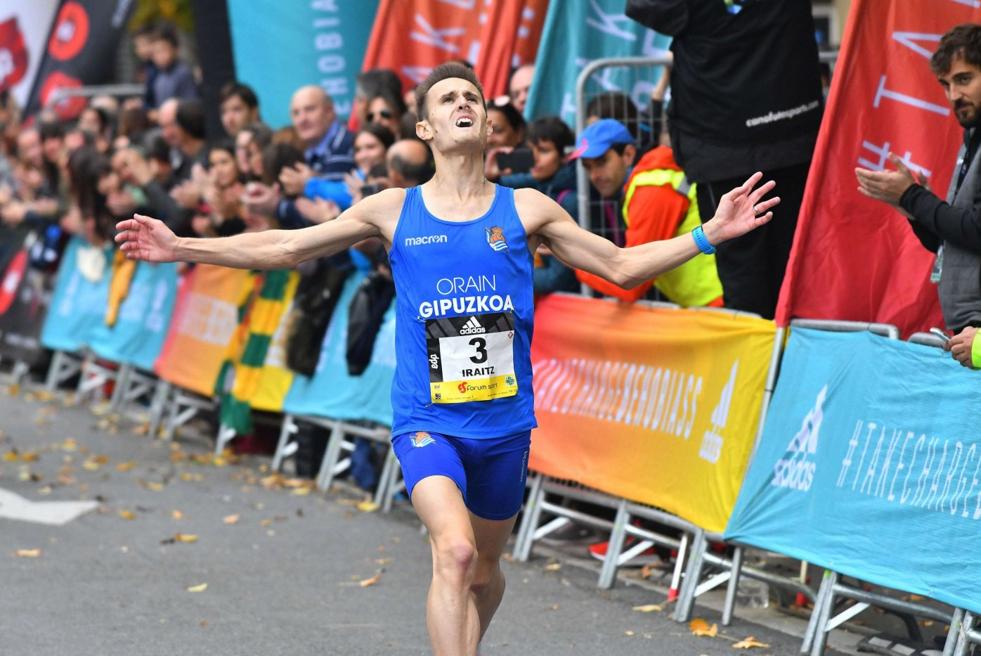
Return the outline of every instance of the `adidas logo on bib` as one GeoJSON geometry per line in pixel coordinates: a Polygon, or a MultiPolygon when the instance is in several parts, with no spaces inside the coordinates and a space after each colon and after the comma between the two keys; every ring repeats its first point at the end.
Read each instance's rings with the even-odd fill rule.
{"type": "Polygon", "coordinates": [[[459,329],[459,334],[464,335],[483,334],[487,331],[473,315],[466,323],[464,326],[459,329]]]}

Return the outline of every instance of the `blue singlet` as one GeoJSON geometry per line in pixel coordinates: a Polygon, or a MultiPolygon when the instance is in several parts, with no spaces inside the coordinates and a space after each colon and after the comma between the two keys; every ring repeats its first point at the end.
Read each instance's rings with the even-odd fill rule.
{"type": "Polygon", "coordinates": [[[420,187],[408,188],[389,255],[396,288],[396,369],[392,391],[393,435],[414,431],[428,431],[472,439],[499,438],[535,428],[530,352],[534,313],[532,274],[533,264],[524,229],[516,212],[513,189],[497,186],[489,212],[471,221],[450,221],[437,218],[425,208],[420,187]]]}

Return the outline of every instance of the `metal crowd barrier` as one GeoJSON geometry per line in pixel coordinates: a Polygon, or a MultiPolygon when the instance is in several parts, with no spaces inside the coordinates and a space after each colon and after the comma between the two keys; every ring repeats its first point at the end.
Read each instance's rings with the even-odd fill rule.
{"type": "MultiPolygon", "coordinates": [[[[965,648],[969,632],[956,630],[961,611],[956,609],[951,614],[920,603],[898,599],[884,594],[868,591],[841,583],[839,573],[825,569],[801,648],[801,653],[808,653],[812,656],[823,656],[828,633],[871,607],[879,608],[896,613],[903,620],[912,639],[922,641],[922,635],[915,617],[923,617],[949,624],[950,628],[942,655],[963,654],[967,651],[955,652],[955,642],[963,635],[965,648]],[[854,604],[832,616],[835,603],[838,598],[853,600],[854,604]]],[[[853,332],[867,330],[891,339],[899,339],[898,328],[888,324],[800,319],[792,321],[790,326],[840,332],[853,332]]],[[[942,347],[943,341],[928,333],[918,333],[908,340],[916,343],[942,347]]],[[[970,618],[966,618],[965,623],[970,627],[970,618]]]]}

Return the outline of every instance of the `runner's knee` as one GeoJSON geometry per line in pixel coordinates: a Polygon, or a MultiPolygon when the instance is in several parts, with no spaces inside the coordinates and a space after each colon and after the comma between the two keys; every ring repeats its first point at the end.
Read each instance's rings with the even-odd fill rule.
{"type": "Polygon", "coordinates": [[[435,548],[435,569],[438,574],[462,581],[468,581],[472,580],[477,559],[477,552],[474,542],[466,536],[449,536],[436,540],[435,548]]]}
{"type": "Polygon", "coordinates": [[[504,577],[500,575],[499,558],[495,557],[490,558],[482,557],[478,554],[471,588],[473,592],[478,593],[489,586],[496,576],[504,577]]]}

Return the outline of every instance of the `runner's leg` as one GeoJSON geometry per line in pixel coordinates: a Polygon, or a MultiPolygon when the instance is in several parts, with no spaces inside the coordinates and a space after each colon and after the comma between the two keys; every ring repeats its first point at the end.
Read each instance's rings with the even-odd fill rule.
{"type": "Polygon", "coordinates": [[[475,572],[470,588],[472,592],[480,622],[480,638],[484,635],[502,599],[505,588],[505,579],[500,567],[500,559],[513,528],[516,516],[503,520],[492,520],[481,518],[471,513],[470,520],[475,538],[477,556],[475,572]]]}
{"type": "Polygon", "coordinates": [[[412,503],[418,515],[429,531],[433,557],[433,576],[427,600],[427,625],[435,656],[475,655],[481,631],[481,623],[471,590],[478,558],[475,538],[470,516],[458,487],[449,477],[437,475],[427,477],[418,482],[412,492],[412,503]]]}

